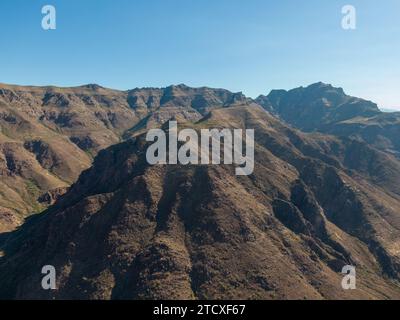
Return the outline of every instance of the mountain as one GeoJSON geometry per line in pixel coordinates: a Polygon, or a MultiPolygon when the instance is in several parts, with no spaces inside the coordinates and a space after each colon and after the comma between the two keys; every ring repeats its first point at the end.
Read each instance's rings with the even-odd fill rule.
{"type": "Polygon", "coordinates": [[[358,98],[349,96],[345,94],[342,88],[336,88],[330,85],[319,82],[306,87],[302,87],[287,91],[285,90],[273,90],[267,96],[261,95],[255,100],[267,110],[277,115],[286,122],[306,132],[318,131],[344,137],[352,137],[361,141],[365,141],[379,149],[392,154],[400,158],[400,112],[387,113],[381,111],[375,103],[358,98]]]}
{"type": "Polygon", "coordinates": [[[65,192],[70,185],[77,179],[82,171],[90,167],[93,158],[99,151],[152,127],[156,126],[175,116],[190,120],[198,120],[211,109],[251,102],[243,94],[230,92],[222,89],[198,88],[190,88],[184,85],[172,86],[165,88],[146,88],[123,91],[109,89],[93,84],[70,88],[19,86],[0,84],[0,231],[11,230],[21,223],[26,216],[43,210],[65,192]]]}
{"type": "MultiPolygon", "coordinates": [[[[400,162],[394,156],[360,140],[317,133],[304,133],[289,126],[259,106],[244,99],[233,99],[234,105],[229,107],[218,95],[213,103],[197,105],[177,88],[174,94],[181,103],[177,109],[189,106],[201,115],[198,120],[181,119],[180,127],[205,128],[253,128],[255,132],[255,169],[251,176],[237,176],[232,165],[148,165],[145,156],[148,145],[140,131],[125,141],[99,152],[90,169],[84,171],[68,191],[43,213],[31,217],[17,230],[0,236],[0,299],[305,299],[400,299],[400,215],[400,162]],[[45,265],[54,265],[57,271],[57,291],[40,290],[41,268],[45,265]],[[342,267],[349,264],[357,267],[357,290],[342,290],[342,267]],[[225,108],[214,108],[215,104],[225,108]]],[[[130,106],[150,108],[154,100],[145,95],[132,99],[130,106]]],[[[372,105],[358,107],[371,116],[377,112],[372,105]]],[[[158,90],[146,89],[154,97],[158,90]]]]}

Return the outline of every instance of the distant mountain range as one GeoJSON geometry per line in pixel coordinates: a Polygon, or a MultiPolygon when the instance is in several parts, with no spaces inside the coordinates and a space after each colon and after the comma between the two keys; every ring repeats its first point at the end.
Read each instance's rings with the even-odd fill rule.
{"type": "Polygon", "coordinates": [[[390,112],[388,113],[393,112],[400,112],[400,110],[398,108],[396,109],[380,108],[381,111],[384,112],[390,112]]]}
{"type": "Polygon", "coordinates": [[[305,88],[301,87],[289,91],[281,90],[274,90],[267,96],[260,96],[255,100],[267,110],[275,114],[288,123],[306,132],[318,131],[339,136],[351,137],[368,143],[379,149],[399,157],[400,147],[400,112],[392,113],[386,113],[381,111],[375,103],[346,95],[342,88],[335,88],[330,85],[322,83],[316,83],[305,88]]]}
{"type": "Polygon", "coordinates": [[[184,85],[118,91],[92,85],[73,88],[0,86],[0,230],[7,232],[0,235],[0,298],[15,299],[349,299],[400,299],[400,113],[383,113],[374,103],[346,95],[343,90],[323,83],[289,90],[275,90],[254,100],[222,89],[191,88],[184,85]],[[230,165],[173,166],[169,165],[149,166],[145,159],[146,142],[143,136],[148,129],[160,127],[170,119],[176,119],[181,127],[204,128],[251,128],[255,130],[255,171],[248,177],[237,177],[230,165]],[[58,274],[57,291],[45,291],[40,288],[41,266],[55,265],[58,274]],[[342,268],[345,264],[357,267],[357,290],[346,291],[341,288],[342,268]]]}

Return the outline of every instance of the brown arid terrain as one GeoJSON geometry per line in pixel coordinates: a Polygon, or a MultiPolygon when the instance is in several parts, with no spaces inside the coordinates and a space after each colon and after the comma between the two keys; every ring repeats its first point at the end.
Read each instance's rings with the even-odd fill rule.
{"type": "Polygon", "coordinates": [[[383,114],[372,103],[356,98],[342,98],[342,90],[317,83],[311,93],[297,92],[293,95],[280,91],[254,100],[221,89],[191,88],[181,85],[160,89],[148,88],[122,92],[93,85],[64,89],[2,86],[0,93],[3,162],[1,174],[0,231],[9,231],[0,234],[0,299],[11,299],[400,299],[400,161],[398,157],[399,135],[398,114],[383,114]],[[255,169],[250,176],[237,176],[232,165],[149,165],[146,160],[145,130],[160,126],[172,118],[177,119],[181,127],[202,128],[250,128],[255,130],[255,169]],[[57,289],[48,291],[41,289],[41,267],[52,264],[57,270],[57,289]],[[342,290],[342,271],[344,265],[354,265],[357,271],[357,290],[342,290]],[[26,219],[16,230],[10,231],[35,210],[39,211],[49,205],[47,209],[26,219]],[[348,132],[337,129],[350,123],[348,132]],[[380,139],[386,143],[385,148],[378,144],[380,139]]]}
{"type": "Polygon", "coordinates": [[[54,203],[54,196],[61,194],[76,180],[82,171],[90,167],[92,159],[100,150],[117,143],[149,128],[156,127],[174,116],[194,121],[199,119],[211,109],[239,103],[251,103],[241,93],[235,94],[225,90],[203,88],[195,89],[181,85],[158,89],[149,88],[120,91],[103,88],[97,85],[89,85],[72,88],[40,87],[29,87],[0,85],[0,213],[0,228],[7,230],[13,229],[28,215],[42,211],[49,204],[54,203]]]}

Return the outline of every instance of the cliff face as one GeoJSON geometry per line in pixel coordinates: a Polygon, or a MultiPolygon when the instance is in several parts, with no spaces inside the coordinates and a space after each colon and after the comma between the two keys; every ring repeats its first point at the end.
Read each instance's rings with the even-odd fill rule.
{"type": "Polygon", "coordinates": [[[32,217],[18,230],[0,237],[3,255],[0,259],[0,298],[89,299],[251,299],[319,299],[400,298],[399,214],[400,202],[400,163],[396,158],[361,141],[313,133],[306,134],[289,127],[258,106],[245,100],[223,108],[213,108],[205,118],[197,108],[200,120],[194,124],[183,124],[195,128],[255,128],[255,170],[251,176],[236,176],[233,165],[190,166],[174,165],[149,166],[145,158],[147,145],[143,135],[135,134],[135,138],[108,148],[97,155],[91,168],[83,172],[68,192],[44,213],[32,217]],[[57,290],[48,292],[40,289],[41,276],[40,271],[43,265],[55,265],[57,272],[57,290]],[[357,267],[357,290],[346,291],[341,288],[341,268],[348,263],[357,267]]]}

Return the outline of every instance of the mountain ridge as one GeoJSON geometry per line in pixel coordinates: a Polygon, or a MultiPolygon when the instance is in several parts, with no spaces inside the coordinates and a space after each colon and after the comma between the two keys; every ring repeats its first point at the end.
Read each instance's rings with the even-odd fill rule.
{"type": "Polygon", "coordinates": [[[273,113],[289,124],[307,132],[318,131],[322,133],[331,134],[338,136],[345,136],[364,141],[383,151],[390,153],[400,158],[400,142],[398,138],[400,131],[400,113],[396,112],[390,113],[386,113],[381,111],[376,104],[370,101],[346,95],[342,88],[336,88],[331,85],[319,82],[306,87],[300,87],[288,91],[284,90],[272,90],[268,96],[261,95],[255,101],[263,106],[266,110],[273,113]]]}
{"type": "Polygon", "coordinates": [[[343,90],[318,82],[309,88],[298,88],[293,91],[276,90],[256,101],[225,89],[193,88],[182,85],[166,87],[115,91],[91,84],[78,89],[45,89],[11,90],[0,87],[0,176],[0,290],[0,298],[7,299],[393,299],[400,298],[400,161],[389,145],[395,149],[398,138],[387,134],[390,127],[398,130],[396,114],[382,116],[374,103],[346,96],[343,90]],[[172,165],[150,166],[145,159],[146,133],[149,129],[163,127],[171,119],[177,120],[180,126],[197,130],[204,128],[251,128],[255,130],[255,165],[253,175],[238,178],[231,165],[172,165]],[[57,290],[49,292],[40,289],[41,266],[53,264],[57,272],[57,290]],[[357,267],[357,290],[346,291],[341,288],[342,267],[349,264],[357,267]],[[366,122],[364,131],[375,121],[386,144],[382,145],[353,129],[355,123],[366,122]],[[293,118],[291,114],[300,105],[305,113],[293,118]],[[295,127],[317,125],[307,133],[295,127]],[[341,126],[352,124],[347,131],[338,131],[341,126]],[[314,113],[309,109],[317,108],[324,112],[314,113]],[[30,215],[35,207],[40,214],[30,215]],[[19,210],[15,215],[12,205],[19,210]]]}
{"type": "MultiPolygon", "coordinates": [[[[290,109],[289,114],[297,120],[285,117],[285,110],[280,110],[278,100],[294,91],[296,98],[292,104],[298,110],[299,95],[305,99],[311,95],[301,92],[309,89],[314,99],[330,98],[333,105],[334,100],[367,102],[367,111],[378,115],[373,117],[352,118],[347,115],[347,120],[325,123],[319,118],[312,120],[313,130],[336,135],[347,135],[366,142],[383,151],[400,156],[400,143],[397,138],[399,118],[396,113],[384,114],[379,112],[375,104],[345,95],[343,89],[319,82],[306,87],[302,87],[291,90],[274,90],[267,96],[261,96],[254,100],[245,96],[240,92],[235,93],[224,89],[217,89],[206,87],[192,88],[183,84],[171,85],[164,88],[137,88],[123,91],[106,88],[96,84],[89,84],[73,87],[60,88],[53,86],[24,86],[0,84],[0,148],[1,152],[0,165],[4,178],[0,188],[0,208],[8,217],[11,211],[17,214],[16,221],[33,212],[38,212],[54,201],[54,196],[76,180],[82,171],[90,166],[93,157],[102,149],[156,127],[175,116],[191,121],[198,121],[214,108],[222,108],[237,105],[260,106],[290,124],[307,131],[301,123],[295,123],[303,119],[290,109]]],[[[301,110],[307,111],[308,105],[300,102],[301,110]]],[[[314,113],[302,115],[308,119],[315,117],[314,113]]],[[[351,104],[348,109],[354,109],[351,104]]]]}
{"type": "Polygon", "coordinates": [[[193,88],[183,85],[174,85],[163,88],[150,88],[121,91],[107,88],[94,84],[89,84],[76,87],[60,88],[53,86],[22,86],[1,84],[0,89],[0,170],[3,178],[0,184],[0,209],[4,216],[9,216],[12,211],[16,219],[4,219],[17,222],[8,224],[5,230],[14,228],[23,218],[32,213],[39,212],[54,201],[58,194],[76,180],[81,172],[90,166],[92,159],[100,150],[129,138],[134,135],[159,125],[176,115],[191,121],[198,120],[211,109],[242,103],[250,104],[249,100],[240,93],[233,93],[225,89],[193,88]]]}
{"type": "Polygon", "coordinates": [[[145,159],[146,143],[142,134],[100,152],[89,170],[85,171],[67,193],[45,212],[32,218],[18,230],[7,235],[7,241],[0,246],[5,254],[0,259],[0,297],[26,299],[297,299],[369,299],[396,298],[400,296],[399,276],[400,258],[398,251],[400,221],[396,208],[400,208],[400,191],[396,183],[400,174],[400,164],[395,158],[362,142],[314,133],[303,133],[288,126],[258,106],[241,106],[214,109],[197,124],[204,127],[256,128],[255,173],[248,177],[236,177],[232,166],[149,166],[145,159]],[[53,264],[60,276],[57,290],[52,292],[41,291],[35,283],[40,283],[40,268],[41,264],[53,264]],[[341,288],[341,268],[349,263],[357,266],[358,289],[350,292],[341,288]],[[354,143],[379,164],[373,169],[364,162],[354,143]]]}

